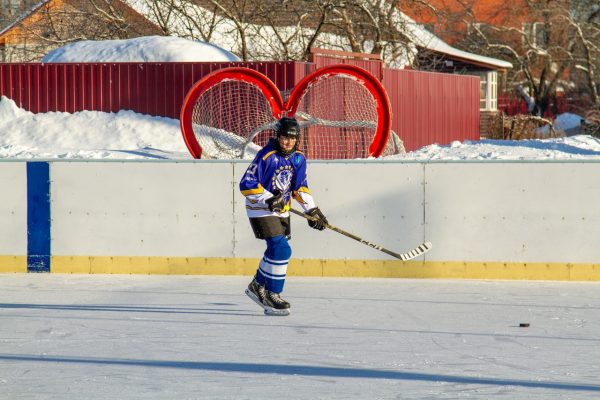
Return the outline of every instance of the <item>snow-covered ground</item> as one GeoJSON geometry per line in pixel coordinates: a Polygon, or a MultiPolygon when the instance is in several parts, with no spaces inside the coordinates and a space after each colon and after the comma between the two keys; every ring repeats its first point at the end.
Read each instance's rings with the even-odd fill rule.
{"type": "Polygon", "coordinates": [[[0,274],[0,398],[9,400],[152,399],[410,399],[429,400],[452,399],[518,399],[539,400],[600,398],[600,283],[378,279],[288,278],[285,296],[293,304],[290,317],[268,317],[242,293],[251,277],[0,274]]]}
{"type": "Polygon", "coordinates": [[[0,158],[20,158],[123,159],[163,158],[168,159],[191,158],[183,140],[178,120],[167,118],[147,116],[124,110],[114,113],[83,111],[72,114],[59,112],[54,112],[35,114],[18,108],[12,100],[2,96],[0,100],[0,158]]]}
{"type": "MultiPolygon", "coordinates": [[[[57,112],[34,114],[20,108],[10,99],[3,96],[0,100],[0,158],[103,159],[191,159],[183,139],[178,119],[148,116],[125,110],[114,113],[83,111],[72,114],[57,112]]],[[[578,135],[570,137],[553,139],[513,141],[493,140],[454,142],[448,145],[433,144],[413,152],[389,157],[389,159],[410,160],[577,160],[600,159],[600,140],[589,136],[578,135]]]]}

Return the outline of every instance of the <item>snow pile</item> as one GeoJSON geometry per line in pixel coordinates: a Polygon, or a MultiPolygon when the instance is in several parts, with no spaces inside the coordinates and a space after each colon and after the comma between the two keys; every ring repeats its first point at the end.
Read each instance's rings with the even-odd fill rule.
{"type": "Polygon", "coordinates": [[[252,160],[262,148],[251,141],[247,142],[247,138],[240,136],[228,131],[204,125],[193,124],[193,129],[197,138],[198,142],[202,149],[202,158],[227,159],[247,159],[252,160]]]}
{"type": "MultiPolygon", "coordinates": [[[[73,113],[57,112],[34,114],[20,108],[10,99],[3,96],[0,100],[0,158],[130,159],[191,159],[182,136],[178,119],[149,116],[125,110],[114,113],[87,111],[73,113]]],[[[425,161],[430,160],[515,160],[600,159],[600,140],[589,136],[577,136],[554,139],[513,141],[493,140],[455,142],[445,146],[434,144],[412,152],[387,157],[384,159],[425,161]]],[[[250,146],[248,156],[255,153],[257,149],[250,146]]],[[[216,144],[226,141],[217,138],[216,144]]],[[[206,147],[209,143],[200,143],[206,147]]]]}
{"type": "Polygon", "coordinates": [[[0,100],[0,158],[64,158],[83,159],[87,158],[100,159],[161,158],[191,158],[183,141],[178,120],[169,118],[148,116],[125,110],[114,113],[83,111],[74,113],[54,112],[35,114],[19,108],[14,101],[3,96],[0,100]]]}
{"type": "Polygon", "coordinates": [[[565,132],[579,127],[581,124],[582,117],[578,115],[571,113],[565,113],[560,115],[555,119],[554,124],[555,130],[565,131],[565,132]]]}
{"type": "MultiPolygon", "coordinates": [[[[554,132],[559,136],[571,136],[576,135],[580,133],[580,129],[582,117],[578,115],[570,113],[564,113],[559,115],[554,119],[553,124],[554,132]]],[[[536,129],[536,131],[540,136],[546,138],[550,137],[550,126],[546,124],[536,129]]]]}
{"type": "Polygon", "coordinates": [[[71,62],[207,62],[233,62],[240,61],[238,57],[224,49],[205,42],[195,41],[176,37],[148,36],[125,40],[87,41],[75,42],[49,52],[41,61],[46,63],[71,62]]]}
{"type": "Polygon", "coordinates": [[[386,159],[411,160],[427,161],[432,160],[588,160],[593,159],[600,160],[600,139],[589,136],[579,135],[575,136],[551,139],[527,140],[488,140],[459,142],[455,141],[445,147],[437,144],[430,145],[413,152],[386,157],[386,159]]]}

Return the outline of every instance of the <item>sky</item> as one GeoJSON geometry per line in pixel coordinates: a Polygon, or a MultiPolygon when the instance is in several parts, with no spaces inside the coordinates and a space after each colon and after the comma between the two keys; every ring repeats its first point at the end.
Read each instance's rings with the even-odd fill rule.
{"type": "MultiPolygon", "coordinates": [[[[180,131],[179,120],[140,114],[129,110],[122,110],[116,113],[84,111],[74,113],[54,112],[34,114],[21,108],[7,97],[0,97],[0,158],[13,159],[191,159],[180,131]]],[[[412,152],[386,157],[386,159],[423,161],[436,160],[571,160],[600,159],[600,140],[589,136],[579,135],[552,139],[515,141],[489,140],[454,142],[447,144],[432,144],[412,152]]],[[[153,36],[127,40],[101,41],[82,41],[53,51],[46,56],[45,62],[97,62],[192,61],[236,61],[236,57],[227,51],[206,43],[179,38],[153,36]]],[[[556,122],[558,128],[570,129],[580,123],[580,117],[573,114],[562,114],[556,122]]]]}

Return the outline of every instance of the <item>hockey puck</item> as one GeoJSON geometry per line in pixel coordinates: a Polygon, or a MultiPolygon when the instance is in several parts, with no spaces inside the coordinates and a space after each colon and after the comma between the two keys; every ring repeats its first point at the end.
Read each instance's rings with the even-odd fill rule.
{"type": "Polygon", "coordinates": [[[521,323],[520,322],[519,327],[528,327],[531,325],[528,323],[521,323]]]}

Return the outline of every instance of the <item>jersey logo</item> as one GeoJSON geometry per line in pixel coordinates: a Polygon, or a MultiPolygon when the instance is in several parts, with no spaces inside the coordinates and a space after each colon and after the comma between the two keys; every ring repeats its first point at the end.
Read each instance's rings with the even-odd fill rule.
{"type": "Polygon", "coordinates": [[[276,169],[272,179],[272,183],[273,187],[278,189],[283,192],[287,194],[289,188],[290,188],[293,175],[292,167],[289,165],[284,165],[277,169],[276,169]]]}

